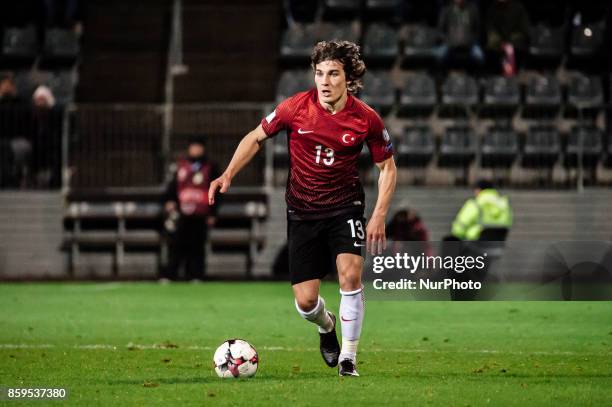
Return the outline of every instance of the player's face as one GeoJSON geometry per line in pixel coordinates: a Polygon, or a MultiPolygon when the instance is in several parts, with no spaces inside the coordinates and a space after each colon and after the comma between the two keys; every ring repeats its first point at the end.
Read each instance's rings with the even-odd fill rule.
{"type": "Polygon", "coordinates": [[[347,96],[347,83],[345,73],[343,68],[343,64],[336,60],[326,60],[315,65],[315,83],[317,88],[319,100],[326,104],[335,105],[340,101],[347,96]]]}

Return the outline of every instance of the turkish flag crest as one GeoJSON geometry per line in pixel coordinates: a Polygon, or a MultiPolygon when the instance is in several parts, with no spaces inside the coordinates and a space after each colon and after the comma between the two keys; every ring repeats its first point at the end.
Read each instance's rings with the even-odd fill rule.
{"type": "Polygon", "coordinates": [[[342,143],[347,145],[351,145],[355,144],[356,138],[355,136],[349,133],[344,133],[341,137],[342,143]]]}

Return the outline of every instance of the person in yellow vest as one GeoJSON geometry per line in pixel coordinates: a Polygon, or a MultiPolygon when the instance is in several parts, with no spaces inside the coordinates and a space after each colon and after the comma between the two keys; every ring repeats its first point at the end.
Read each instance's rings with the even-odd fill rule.
{"type": "Polygon", "coordinates": [[[475,189],[475,197],[466,201],[453,222],[451,234],[455,239],[471,241],[479,240],[482,231],[487,228],[505,228],[510,229],[513,219],[512,210],[507,196],[501,195],[489,181],[482,180],[477,182],[475,189]]]}

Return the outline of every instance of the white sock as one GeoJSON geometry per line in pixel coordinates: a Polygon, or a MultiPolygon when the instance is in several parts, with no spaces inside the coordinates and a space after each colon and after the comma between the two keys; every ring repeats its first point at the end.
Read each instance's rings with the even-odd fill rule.
{"type": "Polygon", "coordinates": [[[365,304],[363,292],[363,288],[348,292],[340,291],[341,296],[340,309],[340,313],[342,337],[342,344],[340,360],[347,359],[355,360],[364,317],[365,308],[365,304]]]}
{"type": "Polygon", "coordinates": [[[319,296],[317,305],[310,311],[306,312],[300,309],[296,299],[295,304],[296,308],[299,314],[305,319],[316,324],[318,327],[320,333],[326,333],[331,331],[334,327],[333,321],[327,311],[325,307],[325,302],[323,298],[319,296]]]}

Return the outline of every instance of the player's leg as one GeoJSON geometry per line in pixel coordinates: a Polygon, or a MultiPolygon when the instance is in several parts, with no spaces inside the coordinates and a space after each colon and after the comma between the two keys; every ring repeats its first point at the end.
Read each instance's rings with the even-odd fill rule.
{"type": "Polygon", "coordinates": [[[320,352],[326,364],[330,367],[335,367],[338,363],[340,348],[335,329],[336,325],[336,318],[334,314],[326,309],[325,300],[319,295],[320,281],[319,279],[301,282],[293,285],[296,309],[303,318],[317,325],[320,339],[320,352]]]}
{"type": "Polygon", "coordinates": [[[332,367],[337,365],[340,349],[335,330],[335,316],[330,312],[326,308],[324,299],[319,295],[320,281],[327,273],[329,266],[330,254],[317,235],[316,222],[299,222],[289,221],[289,264],[296,309],[303,318],[317,325],[320,337],[320,351],[327,365],[332,367]]]}
{"type": "Polygon", "coordinates": [[[333,328],[333,322],[325,308],[325,302],[319,294],[320,280],[316,279],[302,282],[292,286],[295,298],[295,303],[298,313],[305,319],[316,324],[319,328],[319,332],[323,333],[331,331],[333,328]]]}
{"type": "Polygon", "coordinates": [[[341,299],[340,304],[340,312],[342,339],[342,346],[339,360],[341,365],[340,370],[340,375],[350,375],[359,376],[355,368],[357,351],[363,323],[365,308],[363,289],[361,282],[361,278],[363,267],[363,256],[347,253],[342,253],[337,256],[337,266],[339,279],[341,299]]]}

